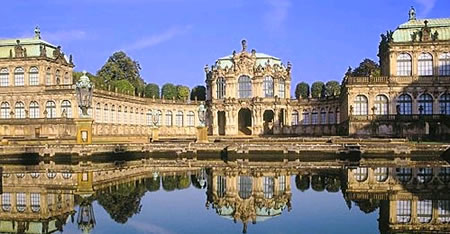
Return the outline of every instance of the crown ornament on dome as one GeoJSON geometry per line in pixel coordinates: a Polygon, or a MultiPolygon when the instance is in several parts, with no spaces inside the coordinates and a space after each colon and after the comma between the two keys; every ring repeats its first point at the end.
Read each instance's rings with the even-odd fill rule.
{"type": "Polygon", "coordinates": [[[414,7],[412,5],[409,11],[409,21],[414,20],[416,20],[416,11],[414,7]]]}

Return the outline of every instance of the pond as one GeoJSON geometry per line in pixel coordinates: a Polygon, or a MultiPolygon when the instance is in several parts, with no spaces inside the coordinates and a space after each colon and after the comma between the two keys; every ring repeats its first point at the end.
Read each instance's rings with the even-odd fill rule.
{"type": "Polygon", "coordinates": [[[2,164],[1,171],[1,189],[0,232],[25,233],[43,233],[52,232],[77,233],[294,233],[450,233],[450,167],[446,161],[417,161],[405,159],[379,160],[366,160],[356,163],[333,161],[310,162],[288,161],[278,162],[238,161],[191,160],[142,158],[132,160],[80,161],[65,163],[50,161],[2,164]]]}

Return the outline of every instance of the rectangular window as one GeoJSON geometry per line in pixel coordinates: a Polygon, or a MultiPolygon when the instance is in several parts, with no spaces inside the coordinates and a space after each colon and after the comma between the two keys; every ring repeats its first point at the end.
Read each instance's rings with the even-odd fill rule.
{"type": "Polygon", "coordinates": [[[411,201],[402,200],[398,200],[400,201],[397,201],[397,222],[400,223],[408,223],[411,219],[411,201]]]}
{"type": "Polygon", "coordinates": [[[282,80],[279,82],[279,97],[281,98],[285,98],[286,94],[285,96],[285,82],[286,81],[282,80]]]}
{"type": "Polygon", "coordinates": [[[312,112],[311,119],[311,124],[314,125],[318,124],[318,113],[314,112],[313,114],[312,112]]]}
{"type": "Polygon", "coordinates": [[[8,70],[4,69],[0,71],[0,86],[4,87],[9,86],[9,75],[8,70]]]}

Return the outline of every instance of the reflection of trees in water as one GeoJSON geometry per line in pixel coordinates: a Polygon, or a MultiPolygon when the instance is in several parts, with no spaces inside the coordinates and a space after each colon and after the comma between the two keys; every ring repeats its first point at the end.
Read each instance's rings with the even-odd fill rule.
{"type": "Polygon", "coordinates": [[[361,211],[367,214],[371,213],[378,209],[380,206],[380,200],[370,199],[365,199],[363,200],[353,200],[357,207],[358,206],[361,211]]]}
{"type": "Polygon", "coordinates": [[[298,189],[303,192],[304,191],[308,190],[310,187],[310,179],[309,175],[298,175],[295,177],[295,181],[297,189],[298,189]]]}
{"type": "Polygon", "coordinates": [[[158,175],[157,177],[151,178],[147,178],[144,183],[147,190],[151,192],[158,191],[160,188],[160,178],[158,175]]]}
{"type": "Polygon", "coordinates": [[[309,189],[310,185],[314,191],[321,192],[325,190],[328,192],[339,192],[341,188],[341,180],[340,176],[336,175],[298,175],[295,177],[295,181],[297,189],[301,191],[305,191],[309,189]]]}
{"type": "Polygon", "coordinates": [[[105,209],[112,219],[119,223],[126,223],[128,219],[134,215],[139,213],[141,209],[141,205],[140,203],[141,199],[146,192],[146,188],[145,184],[138,181],[133,182],[135,183],[130,183],[122,184],[112,187],[110,191],[108,187],[106,190],[101,190],[97,193],[98,203],[105,209]]]}
{"type": "Polygon", "coordinates": [[[197,177],[198,176],[194,174],[192,175],[191,176],[191,182],[194,187],[198,189],[203,189],[202,184],[201,186],[197,177]]]}
{"type": "Polygon", "coordinates": [[[163,176],[162,179],[162,186],[165,191],[173,191],[176,189],[180,189],[178,190],[189,188],[189,187],[191,183],[190,176],[186,174],[182,174],[184,175],[175,175],[163,176]]]}

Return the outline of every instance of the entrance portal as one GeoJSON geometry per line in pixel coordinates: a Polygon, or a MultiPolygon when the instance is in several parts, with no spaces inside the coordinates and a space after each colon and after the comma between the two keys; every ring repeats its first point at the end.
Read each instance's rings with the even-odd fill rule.
{"type": "Polygon", "coordinates": [[[225,111],[219,111],[217,112],[218,120],[218,131],[219,135],[225,135],[226,120],[225,111]]]}
{"type": "Polygon", "coordinates": [[[241,134],[250,135],[252,134],[252,129],[251,131],[252,123],[252,118],[251,111],[247,108],[242,108],[244,109],[240,109],[238,113],[238,123],[239,131],[241,134]]]}
{"type": "Polygon", "coordinates": [[[264,134],[273,134],[273,130],[274,112],[271,110],[267,110],[263,112],[264,129],[264,134]]]}

